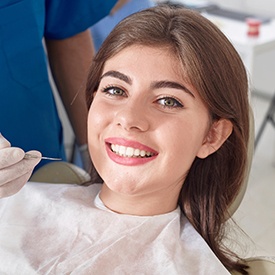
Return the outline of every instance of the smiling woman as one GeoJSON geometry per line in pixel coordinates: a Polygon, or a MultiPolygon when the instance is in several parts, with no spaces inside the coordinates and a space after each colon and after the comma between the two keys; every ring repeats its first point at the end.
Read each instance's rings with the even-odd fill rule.
{"type": "Polygon", "coordinates": [[[226,256],[221,247],[223,227],[228,208],[238,193],[246,170],[246,154],[249,131],[248,104],[248,87],[245,69],[240,58],[225,36],[212,24],[193,11],[174,8],[162,8],[158,7],[133,15],[119,24],[106,40],[94,60],[87,84],[87,98],[90,109],[88,129],[90,152],[95,165],[104,182],[100,196],[106,206],[114,211],[138,215],[152,215],[170,212],[178,205],[195,228],[203,237],[226,267],[230,270],[235,269],[246,273],[243,265],[226,256]],[[138,159],[111,149],[112,147],[137,149],[155,153],[153,158],[138,159]],[[121,201],[121,194],[132,199],[121,201]]]}
{"type": "Polygon", "coordinates": [[[104,184],[101,196],[107,206],[118,213],[126,209],[127,213],[138,215],[152,215],[169,212],[175,209],[177,205],[177,198],[186,175],[195,157],[200,156],[205,157],[219,147],[232,130],[231,123],[223,121],[228,127],[220,127],[220,139],[210,140],[208,136],[210,132],[210,117],[209,112],[195,88],[182,76],[180,64],[169,50],[159,47],[152,47],[133,45],[122,50],[113,57],[106,61],[98,88],[91,105],[88,120],[88,126],[90,150],[96,169],[104,180],[104,184]],[[130,195],[143,202],[141,207],[134,207],[136,211],[130,210],[135,204],[129,199],[129,205],[122,205],[118,208],[116,196],[120,196],[120,192],[130,195]],[[133,151],[149,152],[149,157],[138,158],[125,153],[127,149],[133,151]],[[119,155],[110,148],[119,148],[119,155]],[[109,197],[111,192],[113,199],[104,200],[105,196],[109,197]]]}
{"type": "Polygon", "coordinates": [[[71,273],[84,274],[229,274],[232,270],[247,274],[245,265],[241,263],[239,258],[222,246],[224,227],[230,205],[239,192],[247,167],[247,148],[249,129],[248,83],[245,69],[239,56],[225,36],[210,22],[194,11],[162,5],[129,16],[117,25],[105,41],[92,62],[86,87],[88,110],[88,136],[89,150],[95,167],[103,180],[103,184],[92,184],[87,187],[62,185],[51,186],[28,183],[21,192],[7,201],[1,202],[6,212],[0,224],[0,238],[4,245],[0,247],[0,255],[9,260],[11,248],[17,253],[17,262],[26,267],[26,271],[33,270],[45,273],[50,271],[59,274],[71,273]],[[13,228],[14,224],[2,227],[18,217],[24,226],[13,228]],[[15,231],[11,244],[5,240],[11,228],[15,231]],[[12,210],[20,206],[20,217],[12,210]],[[39,250],[47,244],[47,250],[39,250]],[[1,249],[11,246],[9,250],[1,249]]]}

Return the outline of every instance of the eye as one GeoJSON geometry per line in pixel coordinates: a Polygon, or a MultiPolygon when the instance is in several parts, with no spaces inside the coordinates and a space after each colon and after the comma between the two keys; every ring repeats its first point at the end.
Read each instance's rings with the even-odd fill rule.
{"type": "Polygon", "coordinates": [[[108,94],[106,95],[115,96],[126,96],[125,91],[118,87],[114,86],[109,86],[104,88],[103,87],[102,92],[108,94]]]}
{"type": "Polygon", "coordinates": [[[179,102],[180,101],[172,97],[164,97],[162,98],[157,100],[158,103],[164,107],[171,108],[181,108],[184,106],[179,102]]]}

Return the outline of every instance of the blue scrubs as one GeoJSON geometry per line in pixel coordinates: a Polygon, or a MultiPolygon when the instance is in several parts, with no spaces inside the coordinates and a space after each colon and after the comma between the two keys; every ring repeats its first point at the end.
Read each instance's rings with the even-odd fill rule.
{"type": "MultiPolygon", "coordinates": [[[[12,146],[17,146],[26,150],[37,149],[45,156],[65,158],[61,123],[59,119],[55,102],[48,78],[46,57],[43,46],[43,37],[51,39],[60,39],[69,37],[85,30],[107,15],[117,0],[106,0],[102,1],[92,0],[0,0],[0,7],[0,124],[0,132],[11,142],[12,146]]],[[[41,161],[40,166],[46,163],[41,161]]]]}
{"type": "Polygon", "coordinates": [[[97,23],[91,27],[91,31],[93,38],[95,49],[98,50],[100,46],[105,39],[117,23],[127,16],[135,12],[154,6],[156,4],[151,0],[131,0],[125,4],[122,8],[118,10],[115,14],[105,17],[97,23]]]}

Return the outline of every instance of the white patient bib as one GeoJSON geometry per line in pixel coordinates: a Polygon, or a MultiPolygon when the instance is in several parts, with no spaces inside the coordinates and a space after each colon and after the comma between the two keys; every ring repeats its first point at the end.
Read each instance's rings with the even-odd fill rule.
{"type": "Polygon", "coordinates": [[[19,193],[11,197],[0,200],[0,274],[19,274],[23,275],[40,274],[98,274],[102,275],[119,274],[148,274],[152,275],[169,274],[196,274],[230,274],[219,261],[205,242],[178,209],[167,214],[152,216],[133,216],[114,213],[101,207],[96,207],[94,201],[102,185],[97,184],[85,187],[75,185],[34,183],[29,182],[19,193]]]}

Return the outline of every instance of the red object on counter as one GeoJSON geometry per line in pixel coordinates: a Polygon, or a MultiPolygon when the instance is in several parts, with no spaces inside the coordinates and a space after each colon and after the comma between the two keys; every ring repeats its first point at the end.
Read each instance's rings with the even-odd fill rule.
{"type": "Polygon", "coordinates": [[[247,18],[246,21],[248,27],[247,34],[249,36],[258,36],[260,33],[261,20],[254,18],[247,18]]]}

